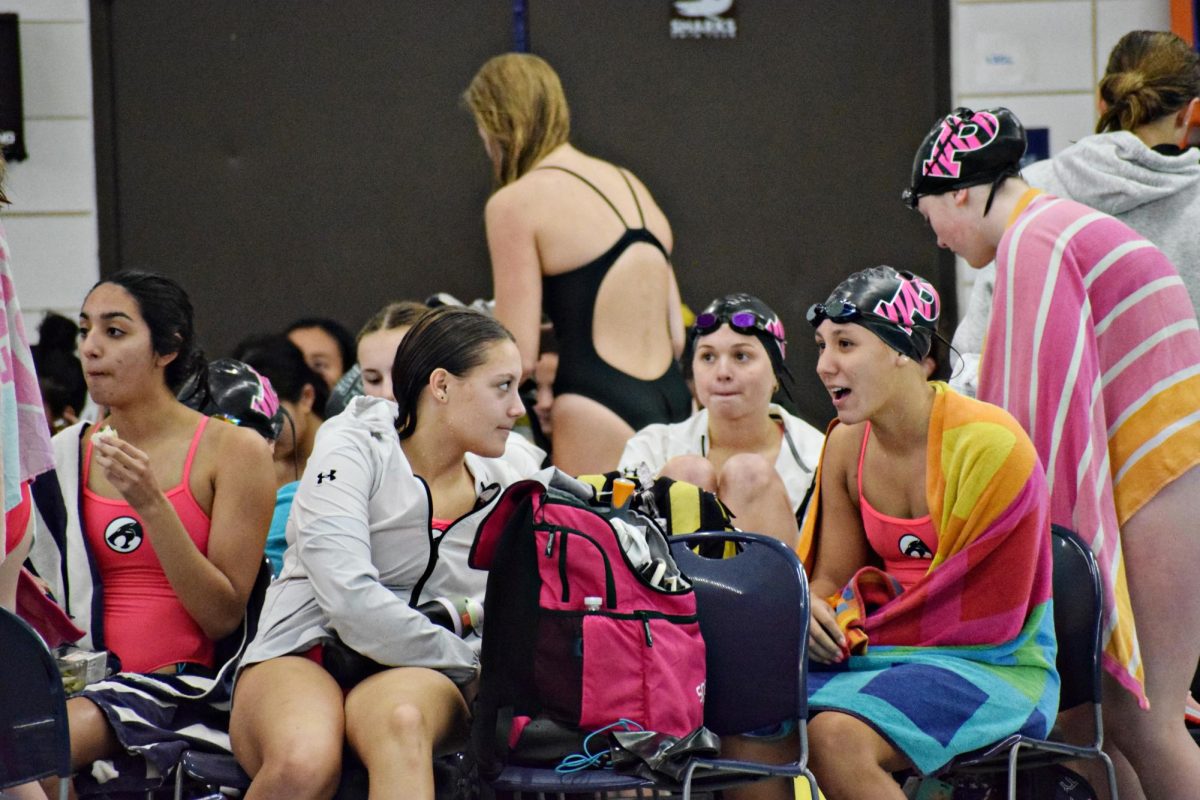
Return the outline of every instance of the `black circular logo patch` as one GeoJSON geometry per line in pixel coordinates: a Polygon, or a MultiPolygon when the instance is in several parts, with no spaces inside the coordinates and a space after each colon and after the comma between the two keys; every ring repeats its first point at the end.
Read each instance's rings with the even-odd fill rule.
{"type": "Polygon", "coordinates": [[[129,516],[122,516],[111,521],[106,528],[104,536],[107,544],[111,549],[119,553],[131,553],[139,547],[143,539],[143,530],[139,521],[129,516]]]}
{"type": "Polygon", "coordinates": [[[904,555],[911,558],[928,559],[932,559],[934,554],[928,548],[915,534],[907,533],[900,538],[898,546],[904,555]]]}

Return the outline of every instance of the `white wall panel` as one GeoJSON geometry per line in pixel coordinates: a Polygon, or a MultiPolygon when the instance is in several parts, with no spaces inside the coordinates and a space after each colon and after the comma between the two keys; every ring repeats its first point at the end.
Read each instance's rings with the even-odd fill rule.
{"type": "Polygon", "coordinates": [[[1000,3],[968,3],[957,6],[952,33],[954,91],[956,95],[994,94],[1004,92],[1038,92],[1065,90],[1087,90],[1092,82],[1091,0],[1044,0],[1040,2],[1000,3]]]}
{"type": "Polygon", "coordinates": [[[20,22],[23,94],[28,160],[9,165],[6,189],[14,204],[0,213],[0,220],[8,232],[19,299],[26,310],[31,336],[44,308],[60,309],[73,316],[85,291],[96,281],[99,272],[89,15],[88,0],[0,0],[0,12],[18,13],[20,22]]]}
{"type": "Polygon", "coordinates": [[[53,116],[68,116],[92,118],[92,107],[90,37],[88,25],[81,23],[20,24],[24,110],[26,118],[53,116]]]}
{"type": "Polygon", "coordinates": [[[1103,75],[1111,49],[1124,34],[1132,30],[1171,30],[1169,4],[1163,0],[1097,0],[1096,71],[1097,81],[1103,75]]]}
{"type": "Polygon", "coordinates": [[[0,215],[8,237],[14,276],[22,308],[32,315],[37,309],[53,308],[78,309],[86,290],[97,280],[98,237],[95,217],[91,215],[36,217],[5,216],[0,215]]]}
{"type": "Polygon", "coordinates": [[[24,161],[11,164],[8,173],[7,186],[11,212],[28,213],[95,211],[96,198],[94,154],[94,135],[92,122],[89,118],[80,120],[26,121],[25,132],[29,157],[24,161]]]}
{"type": "Polygon", "coordinates": [[[89,18],[88,0],[5,0],[0,6],[0,12],[17,13],[23,21],[64,21],[87,22],[89,18]]]}

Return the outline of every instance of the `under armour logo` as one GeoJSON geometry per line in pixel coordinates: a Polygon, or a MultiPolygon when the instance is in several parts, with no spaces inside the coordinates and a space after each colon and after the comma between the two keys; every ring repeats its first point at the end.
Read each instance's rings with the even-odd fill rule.
{"type": "Polygon", "coordinates": [[[324,482],[327,478],[332,483],[335,479],[336,469],[332,469],[327,473],[318,473],[317,479],[317,483],[320,484],[324,482]]]}

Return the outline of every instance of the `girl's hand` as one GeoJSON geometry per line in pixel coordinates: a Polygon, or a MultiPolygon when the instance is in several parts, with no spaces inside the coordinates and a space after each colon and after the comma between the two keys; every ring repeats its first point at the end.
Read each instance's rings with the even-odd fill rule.
{"type": "Polygon", "coordinates": [[[838,663],[844,660],[845,636],[838,626],[834,609],[825,599],[815,597],[810,599],[811,616],[809,634],[809,657],[813,660],[826,664],[838,663]]]}
{"type": "Polygon", "coordinates": [[[142,510],[161,496],[147,454],[125,441],[113,436],[93,438],[96,464],[103,469],[106,478],[135,510],[142,510]]]}

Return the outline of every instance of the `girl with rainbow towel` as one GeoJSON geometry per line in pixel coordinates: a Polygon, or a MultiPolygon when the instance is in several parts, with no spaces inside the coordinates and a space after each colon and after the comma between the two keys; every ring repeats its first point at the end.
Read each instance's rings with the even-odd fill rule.
{"type": "Polygon", "coordinates": [[[1052,606],[1049,502],[1045,478],[1035,449],[1017,422],[1000,408],[959,395],[943,383],[926,381],[926,366],[941,306],[934,287],[918,276],[883,266],[856,272],[807,312],[819,349],[818,374],[831,395],[838,416],[830,426],[799,550],[811,577],[812,613],[809,688],[812,769],[829,797],[903,798],[890,773],[909,767],[930,775],[953,758],[1017,732],[1044,738],[1056,717],[1058,697],[1052,606]]]}

